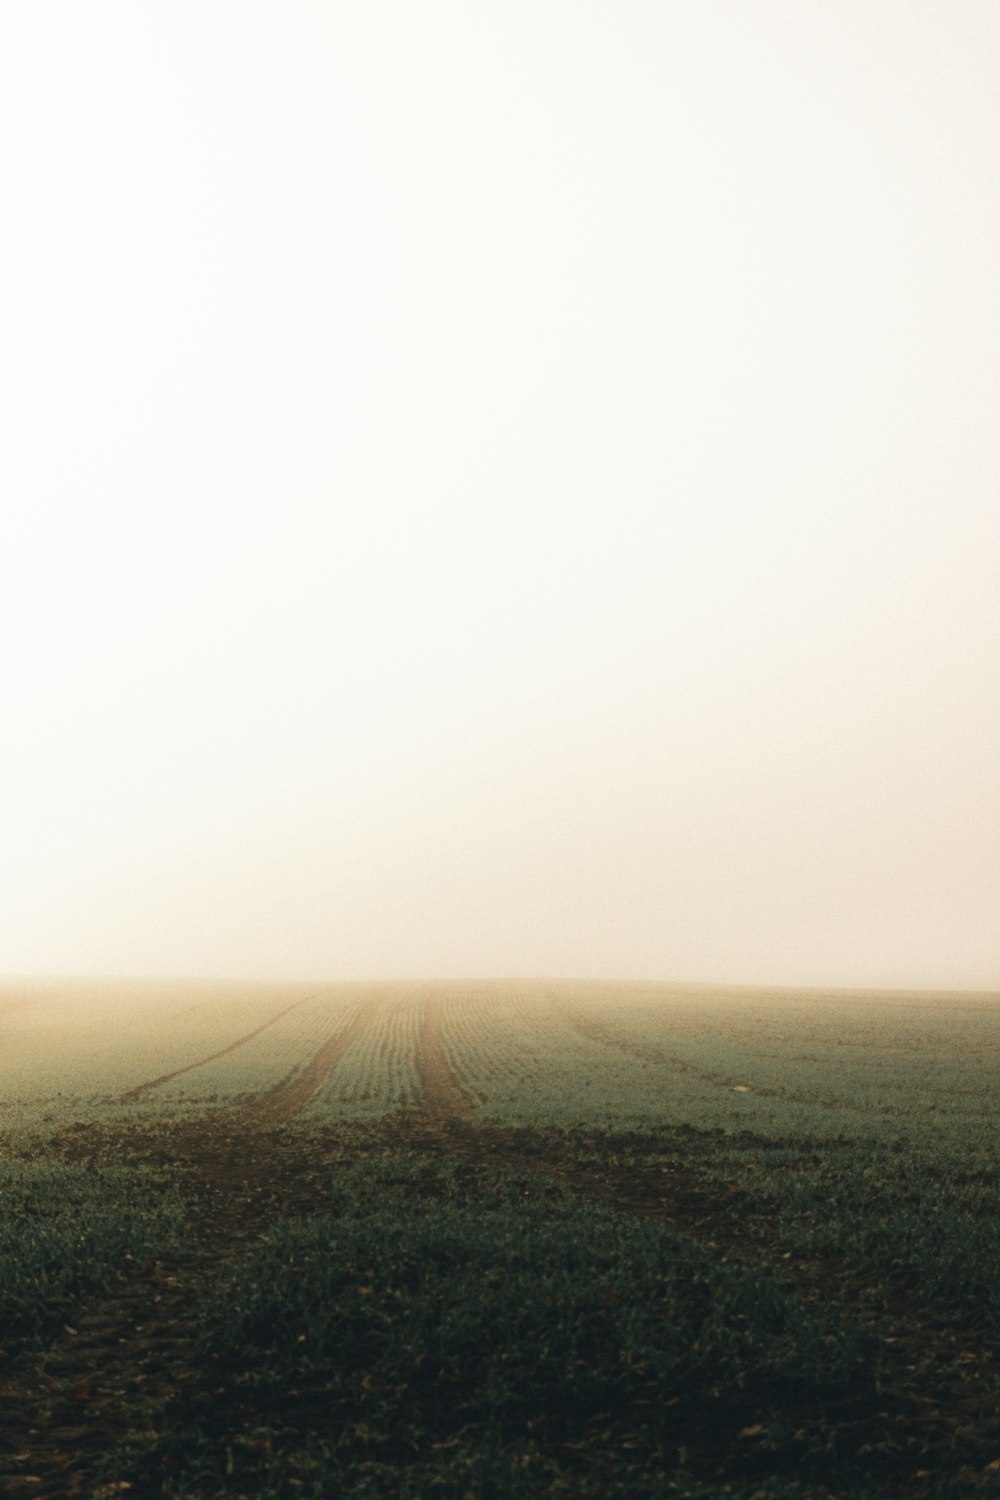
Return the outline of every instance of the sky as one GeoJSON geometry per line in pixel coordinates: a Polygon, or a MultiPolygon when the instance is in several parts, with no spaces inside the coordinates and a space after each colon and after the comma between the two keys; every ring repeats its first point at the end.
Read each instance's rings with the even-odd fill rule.
{"type": "Polygon", "coordinates": [[[0,15],[0,381],[0,973],[290,978],[537,976],[931,988],[1000,987],[1000,11],[993,0],[142,0],[32,0],[0,15]]]}

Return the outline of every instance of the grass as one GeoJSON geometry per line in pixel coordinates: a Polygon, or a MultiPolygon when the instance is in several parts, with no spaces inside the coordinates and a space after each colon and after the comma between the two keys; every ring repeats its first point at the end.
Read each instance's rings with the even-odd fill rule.
{"type": "Polygon", "coordinates": [[[795,1419],[768,1462],[797,1472],[826,1463],[827,1404],[858,1401],[872,1392],[864,1368],[865,1335],[837,1310],[817,1307],[783,1276],[754,1269],[663,1225],[642,1221],[600,1202],[586,1202],[545,1176],[392,1152],[339,1172],[321,1213],[278,1225],[263,1243],[225,1267],[205,1303],[201,1350],[221,1384],[211,1426],[229,1431],[228,1443],[180,1441],[175,1427],[146,1459],[167,1467],[170,1494],[279,1494],[281,1475],[292,1474],[301,1493],[366,1495],[657,1494],[696,1433],[703,1447],[717,1425],[730,1441],[781,1407],[795,1419]]]}
{"type": "Polygon", "coordinates": [[[74,1314],[82,1299],[127,1279],[137,1264],[178,1240],[184,1216],[176,1193],[141,1171],[38,1163],[0,1163],[0,1336],[5,1356],[30,1345],[38,1346],[74,1314]]]}
{"type": "MultiPolygon", "coordinates": [[[[550,1000],[521,985],[507,1005],[481,987],[470,1002],[465,1073],[460,986],[447,988],[437,1029],[395,994],[298,1115],[216,1106],[188,1118],[163,1106],[152,1086],[137,1104],[75,1109],[67,1095],[52,1096],[43,1130],[9,1131],[0,1172],[0,1492],[155,1496],[170,1500],[342,1495],[480,1500],[541,1496],[758,1500],[956,1500],[1000,1496],[1000,1172],[989,1116],[990,1006],[955,1002],[871,1005],[826,998],[796,1022],[791,998],[743,996],[697,1011],[689,995],[674,1015],[619,1005],[598,989],[550,1000]],[[472,1103],[410,1104],[413,1083],[449,1068],[472,1103]],[[364,1118],[351,1091],[359,1078],[389,1098],[405,1073],[405,1107],[364,1118]],[[871,1059],[852,1045],[862,1018],[871,1059]]],[[[319,1008],[292,1080],[305,1075],[329,1027],[319,1008]]],[[[222,1059],[238,1074],[251,1043],[222,1059]]],[[[250,1029],[229,996],[235,1038],[250,1029]]]]}
{"type": "MultiPolygon", "coordinates": [[[[157,1439],[140,1454],[122,1455],[122,1472],[146,1492],[178,1497],[306,1495],[492,1497],[545,1495],[734,1497],[753,1500],[996,1495],[997,1326],[989,1307],[976,1313],[974,1277],[957,1301],[920,1284],[913,1265],[889,1253],[880,1234],[851,1245],[812,1245],[790,1203],[783,1219],[768,1186],[754,1199],[727,1179],[735,1164],[761,1158],[767,1145],[683,1132],[588,1136],[532,1130],[478,1140],[459,1134],[445,1154],[435,1139],[359,1134],[334,1171],[317,1162],[309,1187],[315,1210],[278,1220],[264,1239],[226,1260],[202,1287],[197,1336],[198,1398],[167,1401],[156,1415],[157,1439]],[[636,1211],[668,1162],[671,1203],[685,1229],[636,1211]],[[631,1185],[635,1198],[617,1207],[608,1198],[631,1185]]],[[[883,1181],[873,1173],[851,1197],[850,1213],[878,1210],[883,1181]]],[[[776,1171],[826,1144],[804,1141],[775,1147],[776,1171]]],[[[938,1243],[932,1234],[917,1259],[933,1265],[938,1243]]],[[[853,1143],[846,1143],[841,1182],[851,1178],[853,1143]]],[[[987,1227],[994,1212],[989,1197],[978,1199],[987,1227]]]]}

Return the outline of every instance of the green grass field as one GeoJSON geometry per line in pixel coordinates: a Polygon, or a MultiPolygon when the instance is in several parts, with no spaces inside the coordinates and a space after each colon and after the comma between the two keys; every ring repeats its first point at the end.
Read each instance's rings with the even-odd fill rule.
{"type": "Polygon", "coordinates": [[[739,1500],[1000,1496],[1000,1174],[996,1137],[1000,996],[525,982],[259,986],[6,983],[0,998],[0,1494],[315,1497],[731,1496],[739,1500]]]}

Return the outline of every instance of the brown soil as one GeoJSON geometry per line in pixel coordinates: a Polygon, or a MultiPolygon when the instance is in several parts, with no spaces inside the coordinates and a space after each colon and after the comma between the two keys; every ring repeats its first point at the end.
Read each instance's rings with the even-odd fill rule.
{"type": "Polygon", "coordinates": [[[424,1000],[422,1021],[417,1044],[417,1066],[422,1095],[422,1113],[429,1122],[464,1118],[470,1113],[471,1105],[468,1097],[453,1075],[443,1043],[443,999],[439,989],[432,987],[424,1000]]]}
{"type": "Polygon", "coordinates": [[[240,1107],[237,1112],[248,1124],[280,1123],[291,1119],[305,1107],[323,1085],[338,1062],[369,1026],[377,1013],[386,1003],[388,989],[384,989],[361,1005],[352,1020],[345,1026],[338,1025],[302,1070],[291,1074],[268,1093],[240,1107]]]}

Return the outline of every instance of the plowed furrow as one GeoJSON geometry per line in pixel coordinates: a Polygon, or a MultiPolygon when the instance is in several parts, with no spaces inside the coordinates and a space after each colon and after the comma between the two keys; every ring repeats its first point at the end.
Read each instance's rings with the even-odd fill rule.
{"type": "Polygon", "coordinates": [[[463,1117],[470,1113],[471,1105],[468,1095],[454,1077],[443,1043],[443,1001],[439,991],[432,988],[425,998],[422,1019],[417,1045],[417,1069],[420,1080],[424,1113],[434,1119],[463,1117]]]}
{"type": "Polygon", "coordinates": [[[241,1107],[240,1113],[251,1124],[281,1123],[299,1113],[320,1089],[338,1062],[361,1036],[387,1001],[387,992],[380,992],[362,1004],[350,1022],[334,1031],[302,1069],[283,1080],[267,1093],[241,1107]]]}

